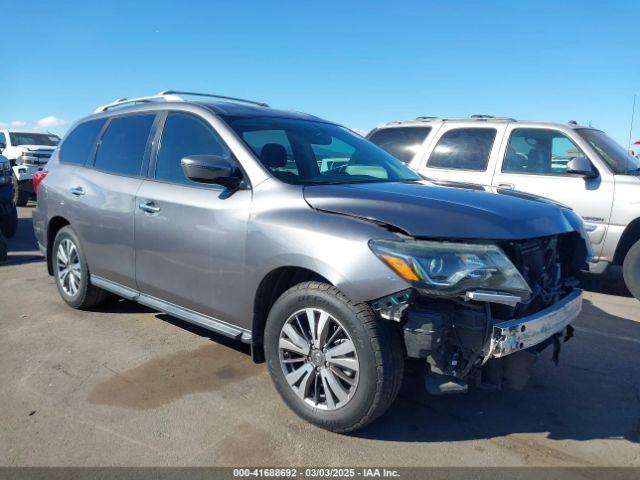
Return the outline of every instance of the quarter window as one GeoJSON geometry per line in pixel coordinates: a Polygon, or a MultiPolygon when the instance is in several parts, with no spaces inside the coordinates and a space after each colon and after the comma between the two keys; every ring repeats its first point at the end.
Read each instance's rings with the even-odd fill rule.
{"type": "Polygon", "coordinates": [[[496,129],[480,128],[461,128],[447,131],[440,139],[428,161],[427,166],[435,168],[467,170],[478,171],[485,171],[496,135],[496,129]]]}
{"type": "Polygon", "coordinates": [[[156,178],[166,181],[203,186],[202,183],[193,182],[184,175],[181,165],[181,159],[190,155],[216,155],[228,158],[231,156],[228,151],[209,126],[199,119],[191,115],[180,113],[169,113],[164,127],[156,165],[156,178]]]}
{"type": "Polygon", "coordinates": [[[415,155],[420,149],[425,139],[431,131],[431,127],[397,127],[393,128],[386,128],[375,131],[368,139],[404,163],[409,163],[415,155]]]}
{"type": "Polygon", "coordinates": [[[151,115],[132,115],[113,118],[110,122],[100,144],[95,161],[95,167],[104,171],[133,176],[139,175],[141,169],[150,132],[155,118],[155,114],[151,115]]]}
{"type": "Polygon", "coordinates": [[[548,175],[566,175],[568,161],[576,157],[586,155],[567,137],[558,131],[545,129],[526,129],[514,129],[511,134],[505,155],[502,171],[509,173],[548,175]]]}
{"type": "Polygon", "coordinates": [[[98,119],[85,122],[77,126],[67,137],[60,148],[59,158],[61,162],[80,165],[86,164],[93,151],[97,138],[107,119],[98,119]]]}

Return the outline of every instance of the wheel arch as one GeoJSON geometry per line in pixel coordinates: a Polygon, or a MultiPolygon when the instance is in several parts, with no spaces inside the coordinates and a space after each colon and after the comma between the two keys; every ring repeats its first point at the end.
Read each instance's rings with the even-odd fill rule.
{"type": "Polygon", "coordinates": [[[52,255],[53,244],[56,236],[59,230],[65,226],[70,225],[70,222],[65,218],[61,216],[53,216],[49,221],[47,226],[46,247],[46,258],[47,270],[49,275],[53,275],[53,267],[51,259],[52,255]]]}
{"type": "Polygon", "coordinates": [[[319,273],[304,267],[294,266],[282,266],[272,270],[264,276],[259,285],[254,298],[251,351],[254,362],[261,363],[265,360],[264,356],[263,339],[266,322],[270,309],[278,298],[286,291],[295,285],[308,281],[317,281],[333,285],[328,279],[319,273]]]}
{"type": "Polygon", "coordinates": [[[636,242],[640,240],[640,218],[636,218],[626,227],[617,246],[613,261],[613,265],[622,265],[625,257],[630,249],[636,242]]]}

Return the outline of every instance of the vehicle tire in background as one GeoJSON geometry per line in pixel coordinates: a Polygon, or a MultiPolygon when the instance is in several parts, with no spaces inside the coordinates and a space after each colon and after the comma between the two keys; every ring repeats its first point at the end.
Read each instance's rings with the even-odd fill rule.
{"type": "Polygon", "coordinates": [[[291,288],[279,297],[269,312],[264,335],[265,354],[271,376],[276,388],[289,407],[302,418],[324,429],[344,433],[354,431],[367,425],[385,412],[397,396],[403,377],[404,353],[399,334],[393,323],[381,320],[366,303],[353,303],[333,285],[317,282],[305,282],[291,288]]]}
{"type": "Polygon", "coordinates": [[[4,237],[0,231],[0,263],[5,262],[7,259],[7,251],[8,249],[6,241],[4,237]]]}
{"type": "Polygon", "coordinates": [[[51,261],[55,280],[58,290],[63,300],[73,308],[82,309],[92,307],[104,302],[109,296],[108,292],[92,285],[89,280],[89,269],[79,239],[71,226],[65,226],[58,231],[53,244],[51,261]]]}
{"type": "Polygon", "coordinates": [[[623,262],[623,275],[625,283],[630,292],[636,299],[640,300],[640,239],[629,250],[623,262]]]}
{"type": "Polygon", "coordinates": [[[14,236],[17,230],[18,222],[17,209],[14,203],[13,205],[12,203],[10,212],[4,216],[0,220],[0,230],[3,236],[7,238],[10,238],[14,236]]]}
{"type": "Polygon", "coordinates": [[[25,191],[21,191],[19,187],[19,183],[16,176],[13,175],[14,199],[14,204],[17,206],[23,207],[27,205],[30,196],[29,192],[25,191]]]}

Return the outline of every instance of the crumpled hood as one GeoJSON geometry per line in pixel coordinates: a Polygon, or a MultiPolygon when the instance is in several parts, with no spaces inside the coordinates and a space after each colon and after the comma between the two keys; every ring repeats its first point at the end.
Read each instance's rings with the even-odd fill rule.
{"type": "Polygon", "coordinates": [[[431,238],[513,240],[539,237],[582,230],[582,222],[575,213],[544,200],[538,200],[534,197],[523,198],[512,194],[491,193],[482,190],[437,186],[425,181],[414,183],[378,183],[339,185],[313,185],[304,187],[304,198],[312,208],[322,211],[356,217],[390,225],[414,237],[431,238]]]}

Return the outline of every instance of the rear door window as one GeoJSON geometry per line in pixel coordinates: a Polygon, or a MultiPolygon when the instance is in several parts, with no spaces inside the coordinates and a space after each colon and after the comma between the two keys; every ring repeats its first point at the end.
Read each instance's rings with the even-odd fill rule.
{"type": "Polygon", "coordinates": [[[479,171],[486,170],[497,131],[490,128],[460,128],[447,131],[440,139],[427,162],[427,166],[433,168],[479,171]]]}
{"type": "Polygon", "coordinates": [[[60,148],[59,158],[61,162],[79,165],[85,165],[89,161],[89,157],[93,154],[96,141],[99,134],[107,120],[105,119],[98,119],[82,123],[77,126],[67,137],[60,148]]]}
{"type": "Polygon", "coordinates": [[[430,132],[432,127],[397,127],[393,128],[386,128],[375,131],[369,138],[369,140],[380,147],[399,160],[405,163],[409,163],[417,152],[418,153],[424,141],[430,132]]]}
{"type": "Polygon", "coordinates": [[[143,114],[141,115],[131,115],[112,118],[102,138],[95,160],[95,168],[108,172],[131,176],[139,176],[143,162],[150,134],[156,114],[143,114]]]}

